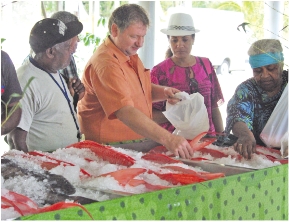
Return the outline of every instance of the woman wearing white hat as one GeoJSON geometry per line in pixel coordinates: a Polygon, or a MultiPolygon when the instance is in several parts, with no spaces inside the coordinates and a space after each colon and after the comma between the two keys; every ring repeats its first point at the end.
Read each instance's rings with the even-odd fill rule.
{"type": "MultiPolygon", "coordinates": [[[[200,30],[195,29],[192,17],[188,14],[182,13],[177,13],[171,15],[167,29],[162,29],[161,32],[168,35],[169,48],[166,54],[166,58],[164,61],[153,67],[151,74],[151,79],[152,83],[174,87],[189,94],[199,92],[204,97],[204,101],[208,112],[210,126],[209,131],[210,133],[219,132],[223,132],[223,121],[218,106],[223,104],[224,100],[222,92],[215,72],[209,59],[204,57],[199,57],[191,55],[192,45],[194,44],[195,34],[200,30]]],[[[153,117],[156,122],[171,132],[175,129],[162,113],[165,109],[166,105],[166,101],[153,103],[153,117]]]]}

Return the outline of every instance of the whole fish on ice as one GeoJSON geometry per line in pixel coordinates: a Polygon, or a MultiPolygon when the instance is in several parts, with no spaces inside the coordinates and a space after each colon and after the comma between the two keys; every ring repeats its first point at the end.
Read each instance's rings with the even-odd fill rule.
{"type": "Polygon", "coordinates": [[[52,204],[66,200],[72,200],[76,201],[81,204],[86,204],[96,202],[96,200],[92,200],[84,197],[74,196],[70,196],[75,193],[75,189],[73,185],[66,179],[63,176],[50,173],[49,172],[38,167],[36,165],[29,167],[29,161],[18,162],[14,159],[9,159],[4,157],[1,158],[1,165],[2,187],[15,192],[26,196],[30,198],[36,202],[40,206],[48,204],[52,204]]]}

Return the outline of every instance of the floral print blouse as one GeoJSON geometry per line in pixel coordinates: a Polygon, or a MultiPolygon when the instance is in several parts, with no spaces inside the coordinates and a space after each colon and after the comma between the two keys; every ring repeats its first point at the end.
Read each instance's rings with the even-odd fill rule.
{"type": "Polygon", "coordinates": [[[228,103],[227,107],[227,111],[226,128],[225,130],[226,134],[229,134],[234,124],[239,121],[244,122],[254,135],[257,144],[262,146],[266,146],[260,138],[260,135],[268,120],[275,107],[279,100],[288,82],[288,71],[284,71],[282,76],[283,82],[281,87],[281,91],[271,98],[267,96],[266,92],[261,89],[255,82],[254,78],[250,78],[242,83],[236,88],[235,93],[228,103]]]}

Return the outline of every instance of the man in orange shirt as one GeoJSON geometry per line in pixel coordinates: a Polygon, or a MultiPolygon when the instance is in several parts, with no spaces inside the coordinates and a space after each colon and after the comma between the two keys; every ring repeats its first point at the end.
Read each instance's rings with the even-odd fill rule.
{"type": "Polygon", "coordinates": [[[173,104],[179,101],[173,98],[175,93],[180,91],[174,88],[155,85],[150,82],[150,70],[144,68],[143,64],[137,54],[137,50],[142,47],[149,24],[149,19],[146,12],[141,6],[134,4],[126,4],[117,8],[110,17],[108,26],[110,34],[98,48],[88,62],[85,69],[82,81],[86,89],[86,93],[82,100],[78,102],[78,116],[82,133],[85,135],[85,139],[103,143],[107,143],[148,138],[162,144],[169,150],[177,156],[184,158],[190,158],[193,152],[187,140],[181,136],[173,135],[152,120],[152,102],[167,100],[173,104]]]}

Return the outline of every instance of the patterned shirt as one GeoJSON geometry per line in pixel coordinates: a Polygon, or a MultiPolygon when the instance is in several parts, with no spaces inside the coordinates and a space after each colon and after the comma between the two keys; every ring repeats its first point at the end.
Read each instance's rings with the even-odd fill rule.
{"type": "Polygon", "coordinates": [[[63,77],[67,80],[67,79],[75,77],[79,78],[78,75],[76,66],[75,61],[73,56],[71,56],[71,60],[69,65],[65,68],[61,70],[59,70],[59,71],[63,77]]]}
{"type": "Polygon", "coordinates": [[[227,108],[227,112],[226,127],[225,131],[228,135],[236,122],[244,122],[247,126],[253,133],[258,145],[266,146],[259,137],[269,118],[280,98],[288,82],[288,71],[283,71],[282,77],[283,81],[280,92],[278,92],[274,97],[268,97],[267,93],[260,88],[255,82],[254,78],[250,78],[242,83],[236,88],[235,93],[228,103],[227,108]]]}
{"type": "MultiPolygon", "coordinates": [[[[76,64],[73,56],[71,56],[71,60],[69,65],[65,68],[61,70],[59,70],[60,74],[63,76],[67,83],[68,83],[70,77],[71,78],[75,77],[79,78],[77,71],[76,64]]],[[[73,99],[74,110],[77,112],[77,104],[79,99],[79,95],[76,93],[75,92],[73,99]]]]}
{"type": "MultiPolygon", "coordinates": [[[[209,130],[211,132],[215,132],[215,128],[212,119],[212,109],[216,108],[222,104],[223,104],[224,100],[220,85],[216,74],[210,62],[208,61],[210,65],[210,70],[204,69],[204,66],[201,62],[200,57],[196,57],[196,64],[190,67],[181,67],[176,65],[171,58],[165,60],[154,67],[151,72],[151,79],[152,83],[160,85],[173,87],[190,94],[198,92],[204,97],[204,102],[206,106],[208,113],[210,127],[209,130]],[[194,79],[190,78],[190,75],[191,69],[195,75],[194,79]]],[[[153,108],[163,111],[165,111],[166,107],[166,101],[159,102],[153,103],[153,108]]],[[[160,124],[161,126],[171,132],[175,129],[170,122],[160,124]]],[[[202,58],[202,61],[208,60],[208,58],[202,58]]]]}

